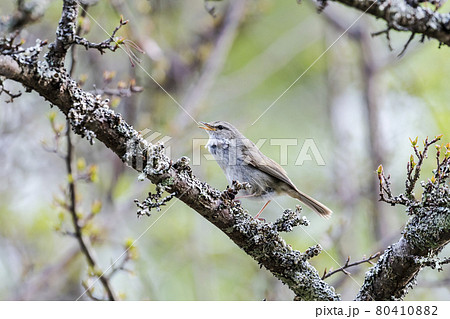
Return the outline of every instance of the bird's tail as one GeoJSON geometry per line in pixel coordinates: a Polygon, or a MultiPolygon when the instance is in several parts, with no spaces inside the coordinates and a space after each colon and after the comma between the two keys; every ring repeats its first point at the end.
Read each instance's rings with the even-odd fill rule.
{"type": "Polygon", "coordinates": [[[332,211],[327,207],[318,201],[300,191],[296,190],[293,190],[288,194],[292,197],[297,199],[309,207],[321,216],[327,219],[331,217],[332,211]]]}

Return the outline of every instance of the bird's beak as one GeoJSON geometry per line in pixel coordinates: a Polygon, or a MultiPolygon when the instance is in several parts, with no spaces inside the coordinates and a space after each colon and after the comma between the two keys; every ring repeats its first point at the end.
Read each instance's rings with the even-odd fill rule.
{"type": "Polygon", "coordinates": [[[199,122],[204,126],[199,126],[199,128],[200,128],[211,131],[216,131],[216,128],[215,128],[209,124],[205,122],[199,122]]]}

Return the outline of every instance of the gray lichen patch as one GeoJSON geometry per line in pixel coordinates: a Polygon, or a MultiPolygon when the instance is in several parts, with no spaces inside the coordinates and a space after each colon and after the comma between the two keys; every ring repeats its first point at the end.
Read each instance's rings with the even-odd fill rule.
{"type": "Polygon", "coordinates": [[[138,171],[143,172],[147,177],[151,179],[158,175],[162,175],[168,172],[172,165],[172,161],[163,153],[164,146],[163,143],[153,144],[145,140],[143,137],[136,133],[133,134],[132,131],[136,132],[132,128],[128,128],[121,124],[120,129],[122,129],[121,134],[127,134],[126,151],[122,158],[125,163],[138,171]]]}
{"type": "MultiPolygon", "coordinates": [[[[433,251],[443,245],[443,234],[450,233],[450,206],[449,185],[445,182],[441,184],[440,181],[429,181],[420,183],[423,189],[422,200],[418,203],[412,203],[410,211],[412,217],[406,226],[403,235],[414,248],[420,251],[427,250],[433,251]]],[[[441,168],[444,172],[449,168],[441,168]]]]}
{"type": "Polygon", "coordinates": [[[56,33],[56,40],[49,45],[49,50],[45,57],[48,64],[52,67],[60,68],[59,67],[63,66],[65,55],[72,44],[76,33],[77,18],[78,12],[78,1],[72,0],[64,1],[62,15],[60,19],[56,33]]]}
{"type": "Polygon", "coordinates": [[[16,61],[20,63],[22,66],[35,67],[38,61],[39,56],[42,49],[48,42],[36,39],[35,45],[30,47],[24,48],[21,42],[15,44],[18,33],[15,33],[8,37],[0,37],[0,54],[10,56],[16,61]]]}
{"type": "Polygon", "coordinates": [[[442,245],[442,239],[441,239],[443,232],[450,232],[450,209],[446,209],[437,207],[433,209],[425,208],[419,209],[420,215],[413,216],[406,226],[403,236],[406,238],[411,245],[419,250],[427,249],[434,250],[442,245]]]}
{"type": "Polygon", "coordinates": [[[146,148],[147,164],[142,172],[146,173],[148,176],[157,175],[161,175],[167,173],[167,172],[171,166],[171,160],[163,153],[164,145],[160,143],[155,145],[151,143],[147,149],[146,148]]]}
{"type": "Polygon", "coordinates": [[[289,232],[293,230],[293,228],[300,225],[305,226],[309,226],[310,222],[309,221],[305,216],[301,216],[301,206],[297,206],[296,210],[292,210],[288,209],[284,211],[281,217],[277,219],[274,223],[274,227],[280,232],[289,232]]]}
{"type": "Polygon", "coordinates": [[[150,192],[145,200],[141,202],[136,199],[134,201],[138,207],[137,215],[140,217],[144,215],[151,216],[150,210],[155,209],[159,212],[162,206],[166,205],[176,194],[176,192],[170,194],[164,197],[163,194],[166,188],[162,185],[158,184],[156,187],[156,192],[152,193],[150,192]]]}
{"type": "Polygon", "coordinates": [[[94,112],[100,108],[104,108],[104,110],[97,111],[96,117],[100,115],[98,113],[106,111],[105,105],[106,103],[99,97],[91,94],[80,89],[75,81],[67,79],[69,81],[65,81],[68,85],[68,90],[71,96],[72,104],[68,112],[67,116],[75,132],[81,136],[86,137],[91,144],[93,144],[96,134],[92,131],[88,129],[89,123],[92,119],[94,112]]]}

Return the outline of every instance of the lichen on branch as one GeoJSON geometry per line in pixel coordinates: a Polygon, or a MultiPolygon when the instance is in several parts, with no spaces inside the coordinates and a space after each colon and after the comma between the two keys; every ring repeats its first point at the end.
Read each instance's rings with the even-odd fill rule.
{"type": "Polygon", "coordinates": [[[417,139],[410,141],[414,151],[407,164],[407,175],[405,193],[397,196],[392,195],[389,179],[385,174],[381,165],[377,170],[380,186],[380,200],[392,205],[401,205],[406,207],[407,214],[411,216],[404,229],[400,240],[386,249],[375,266],[366,273],[365,280],[356,299],[361,300],[393,300],[402,299],[416,283],[416,278],[422,268],[433,264],[436,257],[443,248],[450,240],[450,193],[449,182],[450,160],[450,144],[442,145],[437,144],[443,136],[438,136],[431,140],[425,139],[423,149],[419,151],[417,139]],[[431,145],[436,145],[436,167],[431,178],[421,182],[422,193],[420,199],[415,198],[414,190],[420,175],[423,163],[427,156],[431,145]]]}

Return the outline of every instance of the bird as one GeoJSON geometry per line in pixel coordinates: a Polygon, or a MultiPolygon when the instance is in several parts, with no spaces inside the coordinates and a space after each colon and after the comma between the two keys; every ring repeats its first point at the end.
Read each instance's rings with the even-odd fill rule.
{"type": "Polygon", "coordinates": [[[265,209],[275,195],[287,195],[298,200],[306,205],[321,216],[327,219],[331,216],[332,212],[328,207],[306,194],[300,191],[291,180],[284,169],[276,162],[262,153],[253,142],[246,138],[238,129],[228,122],[222,121],[214,121],[209,123],[205,122],[201,122],[200,128],[204,129],[209,135],[209,140],[205,146],[225,173],[227,179],[230,184],[234,181],[242,183],[248,183],[251,187],[240,191],[240,198],[251,198],[263,200],[268,200],[265,204],[254,218],[258,219],[263,210],[265,209]]]}

